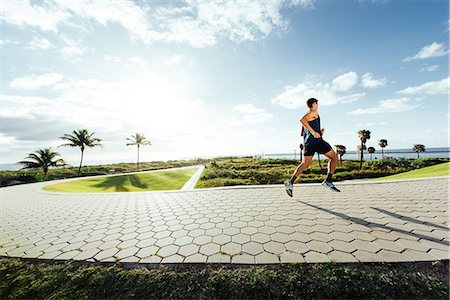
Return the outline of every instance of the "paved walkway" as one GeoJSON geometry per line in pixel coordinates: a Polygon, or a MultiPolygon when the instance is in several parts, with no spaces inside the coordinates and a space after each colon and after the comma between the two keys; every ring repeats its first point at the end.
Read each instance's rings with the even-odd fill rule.
{"type": "Polygon", "coordinates": [[[336,183],[342,192],[334,193],[317,184],[295,185],[293,199],[287,196],[282,185],[251,187],[206,189],[183,191],[89,194],[56,193],[44,191],[40,187],[54,182],[38,183],[0,188],[0,255],[5,256],[64,260],[111,261],[150,263],[201,262],[246,263],[314,262],[401,261],[439,260],[449,259],[448,193],[450,177],[428,179],[370,183],[336,183]]]}
{"type": "Polygon", "coordinates": [[[183,191],[188,190],[192,190],[194,189],[196,184],[200,178],[202,173],[205,168],[205,165],[199,165],[194,167],[198,167],[198,170],[194,174],[185,184],[181,189],[183,191]]]}

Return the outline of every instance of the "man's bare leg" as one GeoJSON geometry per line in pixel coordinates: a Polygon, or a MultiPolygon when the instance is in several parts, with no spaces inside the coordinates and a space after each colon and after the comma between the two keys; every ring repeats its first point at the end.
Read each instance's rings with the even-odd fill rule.
{"type": "Polygon", "coordinates": [[[313,158],[313,156],[304,156],[302,161],[298,166],[294,172],[293,176],[291,178],[291,183],[293,184],[298,177],[309,167],[310,163],[313,158]]]}
{"type": "Polygon", "coordinates": [[[322,185],[336,192],[340,192],[340,190],[335,187],[331,180],[332,175],[333,175],[337,165],[337,156],[334,150],[330,150],[330,151],[324,154],[329,160],[328,165],[327,173],[327,177],[322,183],[322,185]]]}
{"type": "Polygon", "coordinates": [[[328,159],[329,157],[327,172],[327,174],[334,174],[334,172],[337,166],[337,162],[338,158],[334,150],[330,150],[330,151],[324,154],[328,159]]]}
{"type": "Polygon", "coordinates": [[[314,156],[304,156],[303,159],[302,163],[298,166],[294,172],[294,173],[290,180],[288,180],[284,181],[284,186],[285,184],[287,194],[292,197],[293,195],[293,184],[297,178],[303,171],[307,169],[313,157],[314,156]]]}

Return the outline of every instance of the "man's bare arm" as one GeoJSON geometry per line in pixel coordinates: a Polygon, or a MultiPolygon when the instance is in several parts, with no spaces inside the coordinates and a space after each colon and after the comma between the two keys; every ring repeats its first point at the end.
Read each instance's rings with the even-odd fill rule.
{"type": "Polygon", "coordinates": [[[308,122],[308,118],[310,113],[306,113],[301,119],[300,121],[303,125],[304,126],[308,129],[315,138],[320,138],[321,136],[321,134],[317,132],[310,126],[308,122]]]}

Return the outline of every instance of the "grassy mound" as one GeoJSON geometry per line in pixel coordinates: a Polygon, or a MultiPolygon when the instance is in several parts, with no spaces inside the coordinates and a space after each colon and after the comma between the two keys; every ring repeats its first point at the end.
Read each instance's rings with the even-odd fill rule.
{"type": "Polygon", "coordinates": [[[167,190],[178,190],[184,185],[197,170],[197,168],[186,168],[188,169],[162,171],[145,173],[114,176],[108,176],[84,179],[69,181],[47,186],[42,189],[55,192],[135,192],[144,191],[167,190]]]}
{"type": "Polygon", "coordinates": [[[380,178],[377,178],[377,180],[387,180],[402,179],[419,178],[439,176],[450,176],[450,163],[443,163],[441,164],[435,165],[402,173],[397,174],[380,178]]]}

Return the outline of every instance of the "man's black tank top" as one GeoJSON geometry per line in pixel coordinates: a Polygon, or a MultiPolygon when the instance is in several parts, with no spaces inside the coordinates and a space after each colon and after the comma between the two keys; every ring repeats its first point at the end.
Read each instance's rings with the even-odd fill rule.
{"type": "MultiPolygon", "coordinates": [[[[304,131],[305,135],[304,136],[304,146],[313,145],[318,143],[323,140],[322,137],[322,136],[319,138],[315,138],[309,131],[305,126],[304,131]]],[[[312,129],[320,134],[321,134],[320,119],[319,115],[317,118],[313,120],[308,122],[312,129]]]]}

